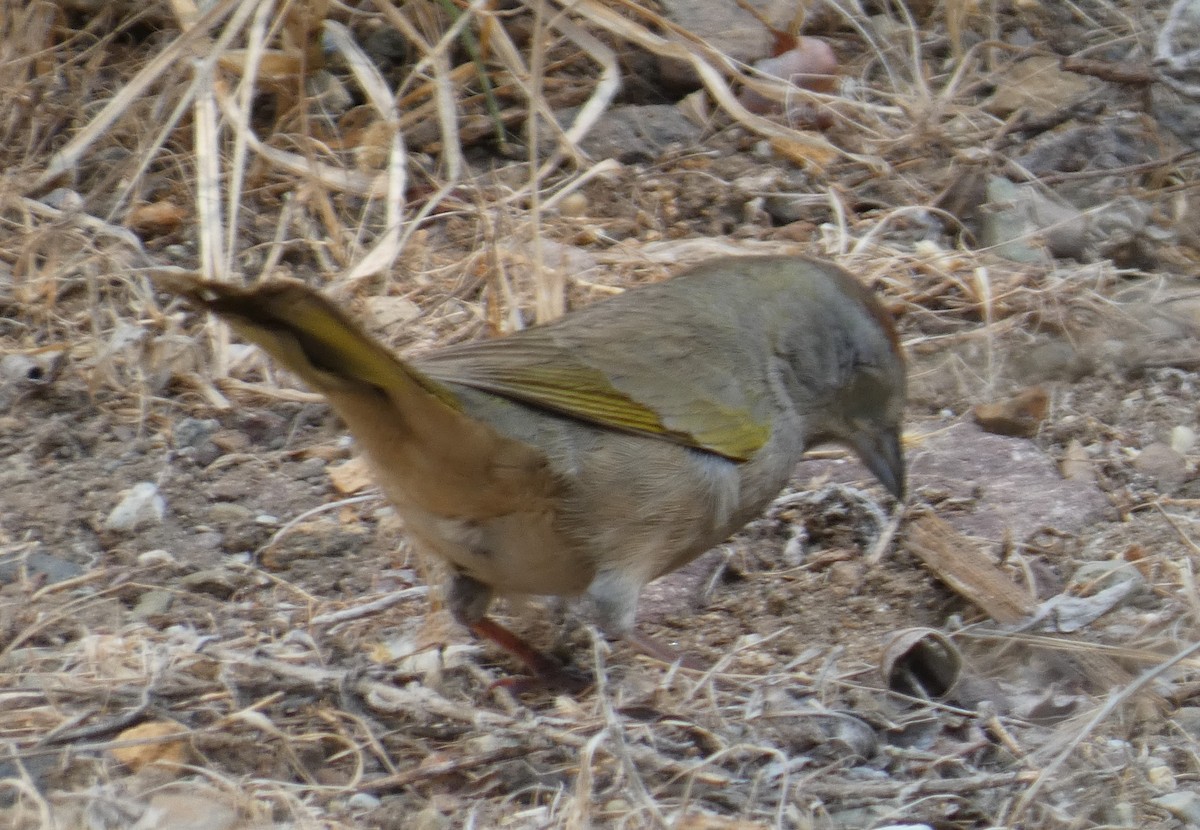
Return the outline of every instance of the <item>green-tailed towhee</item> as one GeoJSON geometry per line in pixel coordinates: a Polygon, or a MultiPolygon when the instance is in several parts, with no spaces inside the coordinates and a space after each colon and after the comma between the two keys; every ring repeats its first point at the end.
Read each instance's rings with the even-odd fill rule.
{"type": "Polygon", "coordinates": [[[445,348],[405,360],[394,355],[330,302],[298,281],[280,280],[245,288],[175,274],[160,277],[159,285],[224,318],[324,396],[345,422],[414,539],[452,566],[447,602],[458,621],[519,657],[536,676],[559,678],[556,663],[486,616],[493,594],[590,595],[606,632],[624,636],[651,654],[669,657],[668,650],[633,632],[636,606],[642,587],[719,543],[760,513],[782,489],[807,448],[827,440],[849,446],[894,497],[903,497],[906,475],[900,440],[905,393],[905,365],[891,319],[867,289],[831,262],[792,256],[726,258],[707,262],[665,282],[638,288],[510,336],[445,348]]]}

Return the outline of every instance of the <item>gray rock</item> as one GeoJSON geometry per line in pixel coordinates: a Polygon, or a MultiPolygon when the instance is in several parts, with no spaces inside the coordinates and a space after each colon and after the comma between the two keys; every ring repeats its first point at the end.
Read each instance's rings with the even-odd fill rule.
{"type": "Polygon", "coordinates": [[[18,579],[24,571],[26,575],[43,577],[47,585],[74,578],[83,574],[84,570],[81,566],[57,556],[34,550],[24,555],[0,558],[0,583],[12,582],[18,579]]]}
{"type": "Polygon", "coordinates": [[[1193,827],[1200,827],[1200,794],[1189,791],[1179,791],[1166,794],[1153,799],[1152,803],[1193,827]]]}
{"type": "MultiPolygon", "coordinates": [[[[581,149],[594,159],[613,158],[625,164],[657,160],[669,145],[676,144],[687,146],[697,143],[702,130],[673,105],[616,106],[600,120],[582,140],[581,149]]],[[[573,112],[563,113],[566,123],[574,118],[573,112]]]]}
{"type": "Polygon", "coordinates": [[[983,244],[996,248],[996,253],[1014,262],[1036,262],[1044,260],[1048,251],[1057,256],[1080,257],[1084,248],[1084,222],[1078,210],[1054,198],[1035,185],[1018,185],[1002,177],[992,177],[987,184],[988,203],[981,215],[981,233],[983,244]]]}
{"type": "Polygon", "coordinates": [[[1195,739],[1200,741],[1200,706],[1185,706],[1178,709],[1171,718],[1176,727],[1187,733],[1195,739]]]}
{"type": "MultiPolygon", "coordinates": [[[[715,50],[745,64],[751,64],[770,55],[771,34],[754,15],[728,0],[659,0],[664,16],[692,34],[702,39],[715,50]]],[[[658,62],[662,82],[669,86],[689,88],[699,85],[699,78],[690,63],[664,57],[658,62]]],[[[767,7],[766,3],[756,1],[755,6],[767,7]]]]}
{"type": "Polygon", "coordinates": [[[1062,479],[1055,461],[1030,440],[985,433],[974,424],[962,422],[942,430],[930,425],[927,440],[909,453],[910,485],[913,489],[933,487],[952,499],[961,499],[969,507],[948,517],[957,530],[992,540],[1002,540],[1007,529],[1018,542],[1047,527],[1074,534],[1104,519],[1111,506],[1102,492],[1090,482],[1062,479]]]}
{"type": "Polygon", "coordinates": [[[182,419],[174,426],[172,438],[175,449],[181,449],[199,446],[209,439],[220,427],[219,422],[214,419],[199,419],[190,417],[182,419]]]}
{"type": "Polygon", "coordinates": [[[1200,150],[1200,60],[1200,3],[1195,0],[1176,0],[1161,30],[1157,35],[1153,65],[1160,81],[1151,87],[1152,113],[1161,124],[1173,133],[1186,145],[1200,150]]]}
{"type": "Polygon", "coordinates": [[[164,614],[170,609],[174,601],[174,593],[166,590],[150,590],[142,594],[138,599],[131,612],[132,616],[137,619],[143,619],[164,614]]]}
{"type": "Polygon", "coordinates": [[[1133,465],[1136,470],[1152,479],[1159,489],[1165,493],[1170,493],[1178,489],[1188,477],[1185,458],[1166,443],[1156,442],[1145,447],[1133,461],[1133,465]]]}
{"type": "Polygon", "coordinates": [[[195,572],[182,578],[179,582],[180,588],[194,593],[212,596],[223,600],[228,599],[241,587],[247,583],[247,578],[223,568],[212,568],[195,572]]]}
{"type": "Polygon", "coordinates": [[[218,502],[210,505],[208,512],[208,520],[217,525],[228,525],[251,521],[256,513],[250,508],[235,502],[218,502]]]}

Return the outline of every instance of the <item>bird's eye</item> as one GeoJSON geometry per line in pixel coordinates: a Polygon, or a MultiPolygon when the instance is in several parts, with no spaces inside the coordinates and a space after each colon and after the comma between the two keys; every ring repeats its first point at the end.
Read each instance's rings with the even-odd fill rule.
{"type": "Polygon", "coordinates": [[[876,366],[861,365],[857,369],[851,382],[845,390],[845,402],[850,413],[874,412],[885,406],[892,390],[892,386],[882,369],[876,366]]]}

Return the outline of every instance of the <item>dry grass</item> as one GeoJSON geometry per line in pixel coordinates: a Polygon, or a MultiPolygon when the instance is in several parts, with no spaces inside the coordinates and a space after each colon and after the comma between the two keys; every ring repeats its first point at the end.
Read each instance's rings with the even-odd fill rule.
{"type": "MultiPolygon", "coordinates": [[[[854,1],[824,7],[840,28],[850,83],[835,97],[778,88],[632,0],[493,4],[222,0],[214,5],[9,3],[0,20],[0,349],[39,366],[37,380],[75,388],[103,417],[140,435],[166,434],[180,417],[307,398],[229,342],[225,330],[190,320],[153,293],[146,277],[154,268],[189,268],[223,280],[299,275],[362,310],[378,297],[415,302],[422,316],[388,332],[405,349],[506,331],[718,252],[803,250],[832,256],[881,289],[903,318],[907,346],[916,357],[980,348],[985,359],[961,365],[964,398],[984,400],[1005,387],[1007,361],[1047,330],[1082,337],[1079,320],[1111,319],[1114,292],[1134,273],[1109,262],[1013,264],[984,249],[958,250],[924,241],[932,208],[962,169],[1003,162],[1022,117],[1000,118],[981,107],[982,89],[1024,51],[1001,42],[999,17],[977,3],[948,2],[920,20],[889,3],[890,39],[854,1]],[[624,62],[634,53],[689,62],[703,82],[707,136],[726,153],[770,147],[769,165],[807,183],[826,220],[788,238],[748,213],[711,234],[706,213],[680,214],[680,181],[713,178],[713,200],[735,188],[707,166],[719,152],[687,147],[640,171],[584,157],[577,144],[619,99],[624,62]],[[778,98],[805,94],[832,114],[833,127],[822,136],[744,109],[734,91],[742,83],[778,98]],[[360,44],[384,24],[405,33],[410,60],[387,76],[360,44]],[[568,196],[585,195],[584,217],[562,215],[568,196]],[[586,267],[556,265],[563,253],[586,254],[586,267]],[[579,114],[561,126],[553,115],[573,105],[579,114]]],[[[475,649],[450,649],[398,668],[361,659],[387,637],[377,618],[383,605],[417,619],[429,605],[424,593],[346,601],[247,564],[232,564],[237,590],[171,625],[123,618],[125,599],[174,574],[161,559],[96,563],[78,577],[41,586],[21,568],[39,547],[13,515],[0,523],[0,560],[17,564],[0,602],[0,815],[14,827],[131,827],[154,797],[178,788],[236,812],[239,827],[667,827],[685,830],[877,826],[920,821],[940,827],[1180,826],[1150,798],[1200,781],[1193,739],[1163,716],[1195,696],[1197,616],[1195,501],[1147,499],[1124,508],[1149,511],[1171,544],[1147,565],[1155,606],[1086,641],[1043,643],[966,622],[955,638],[981,676],[1043,677],[1027,665],[1067,647],[1135,667],[1107,687],[1058,687],[1070,715],[1037,719],[999,710],[979,691],[971,707],[904,698],[884,688],[866,655],[878,646],[771,651],[792,634],[777,626],[709,646],[714,669],[701,674],[649,664],[588,639],[600,687],[584,698],[521,702],[493,692],[475,649]],[[124,747],[161,749],[162,769],[117,763],[124,747]],[[124,731],[145,722],[167,727],[149,735],[124,731]]],[[[1094,26],[1088,48],[1153,39],[1156,15],[1131,2],[1071,5],[1094,26]]],[[[1174,156],[1170,170],[1144,169],[1128,193],[1164,212],[1186,215],[1194,162],[1174,156]]],[[[745,542],[729,554],[746,575],[766,570],[745,542]]],[[[747,204],[784,186],[770,178],[734,197],[747,204]]],[[[440,642],[436,615],[406,648],[440,642]]],[[[788,568],[783,582],[797,585],[820,566],[788,568]]]]}

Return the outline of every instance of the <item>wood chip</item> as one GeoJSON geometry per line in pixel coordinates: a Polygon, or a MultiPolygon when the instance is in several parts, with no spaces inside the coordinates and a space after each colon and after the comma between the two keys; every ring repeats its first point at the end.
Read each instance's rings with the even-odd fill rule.
{"type": "Polygon", "coordinates": [[[977,405],[973,409],[973,415],[976,421],[985,431],[997,434],[1016,437],[1034,437],[1048,414],[1049,396],[1042,386],[1035,386],[1023,390],[1011,397],[1000,401],[977,405]]]}
{"type": "Polygon", "coordinates": [[[907,531],[906,545],[938,578],[953,590],[977,606],[995,621],[1005,625],[1014,625],[1028,618],[1035,610],[1036,604],[1026,591],[1006,575],[976,543],[933,514],[927,514],[914,521],[907,531]]]}
{"type": "Polygon", "coordinates": [[[188,744],[182,739],[186,734],[179,724],[171,721],[151,721],[124,730],[118,737],[118,742],[139,742],[129,746],[117,745],[111,751],[113,758],[134,772],[152,764],[175,773],[182,773],[184,765],[191,761],[188,744]]]}
{"type": "Polygon", "coordinates": [[[1071,439],[1060,462],[1060,469],[1065,479],[1093,483],[1097,480],[1092,460],[1081,442],[1077,439],[1071,439]]]}

